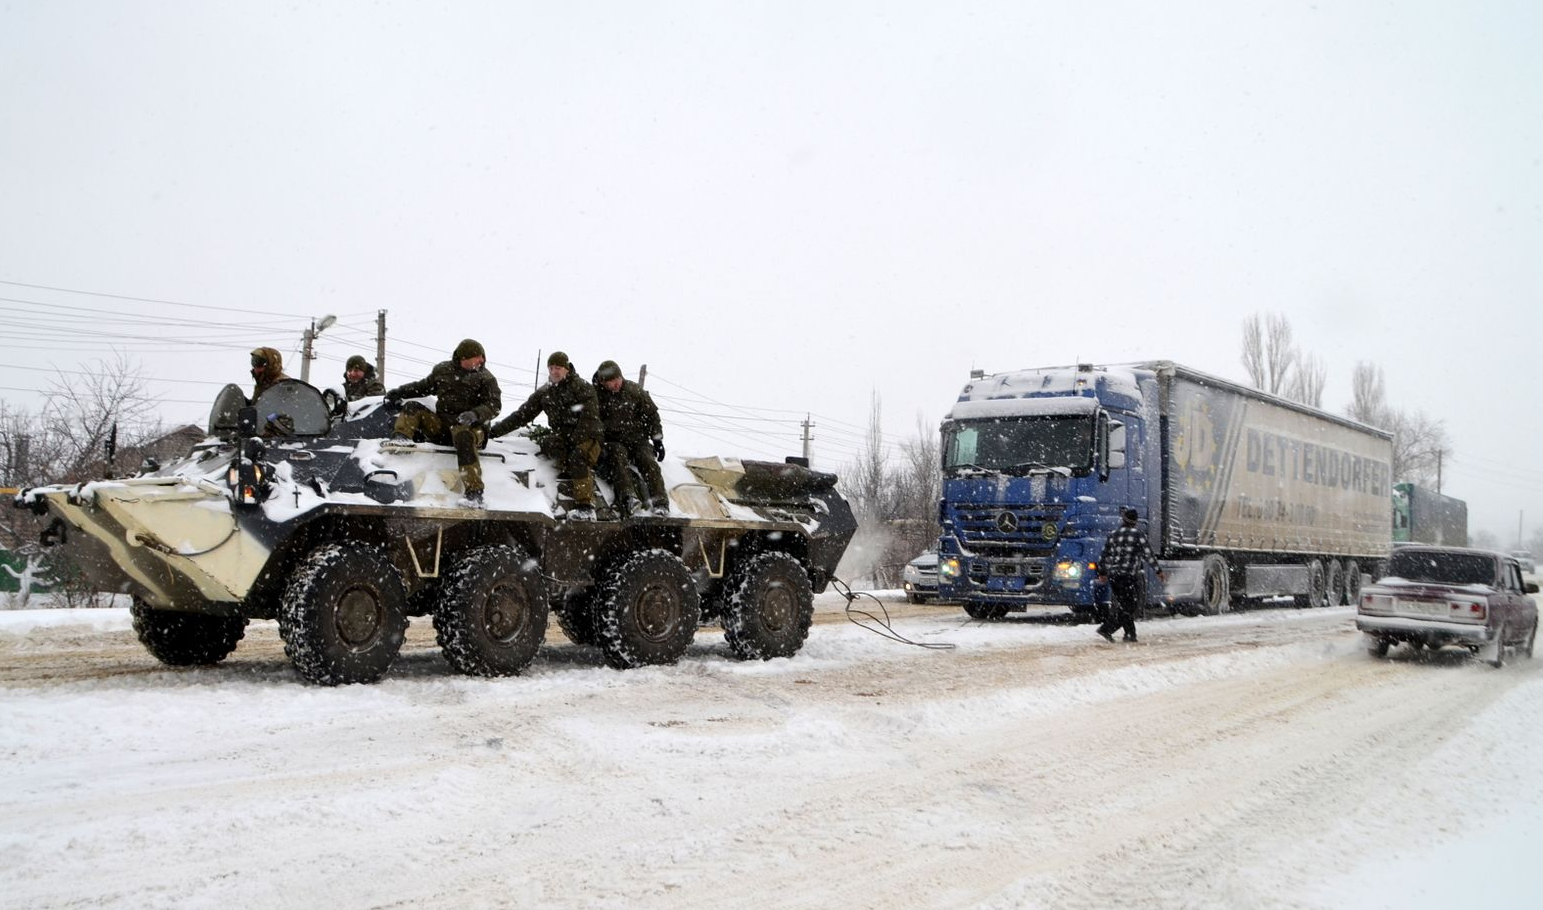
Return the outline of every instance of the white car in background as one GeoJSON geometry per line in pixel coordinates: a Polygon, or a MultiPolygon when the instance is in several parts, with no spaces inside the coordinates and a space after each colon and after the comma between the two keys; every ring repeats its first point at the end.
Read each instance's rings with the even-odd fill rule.
{"type": "Polygon", "coordinates": [[[921,603],[927,600],[936,600],[938,591],[938,553],[934,550],[928,550],[909,562],[903,571],[903,586],[909,603],[921,603]]]}
{"type": "Polygon", "coordinates": [[[1510,555],[1519,561],[1522,571],[1527,574],[1535,574],[1535,562],[1532,553],[1528,550],[1519,549],[1510,551],[1510,555]]]}

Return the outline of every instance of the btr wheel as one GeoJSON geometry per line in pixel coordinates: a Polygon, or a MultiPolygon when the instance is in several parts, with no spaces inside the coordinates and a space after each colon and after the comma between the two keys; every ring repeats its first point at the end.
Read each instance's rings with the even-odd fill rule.
{"type": "Polygon", "coordinates": [[[136,596],[131,605],[132,626],[139,641],[160,662],[172,666],[212,665],[222,660],[232,652],[243,637],[248,620],[244,617],[212,615],[174,610],[154,609],[136,596]]]}
{"type": "Polygon", "coordinates": [[[1218,615],[1230,609],[1230,581],[1227,563],[1220,554],[1207,554],[1202,561],[1202,598],[1199,611],[1207,615],[1218,615]]]}
{"type": "Polygon", "coordinates": [[[608,664],[619,669],[676,662],[692,642],[699,617],[699,598],[690,572],[679,557],[661,548],[634,552],[606,573],[598,598],[597,641],[608,664]]]}
{"type": "Polygon", "coordinates": [[[559,604],[554,604],[552,610],[564,635],[575,644],[589,646],[597,643],[597,620],[594,602],[595,588],[586,588],[572,591],[565,595],[559,604]]]}
{"type": "Polygon", "coordinates": [[[1328,561],[1325,568],[1325,604],[1329,606],[1338,606],[1344,604],[1344,592],[1345,584],[1342,565],[1338,559],[1328,561]]]}
{"type": "Polygon", "coordinates": [[[722,619],[726,642],[737,658],[750,660],[792,656],[799,651],[807,637],[813,614],[813,593],[808,574],[796,558],[786,553],[766,552],[757,555],[735,569],[725,613],[722,619]]]}
{"type": "Polygon", "coordinates": [[[286,654],[304,679],[322,686],[374,682],[386,674],[401,648],[407,627],[405,590],[398,571],[378,550],[358,542],[326,544],[311,552],[287,586],[279,608],[278,623],[286,654]]]}
{"type": "Polygon", "coordinates": [[[448,662],[462,674],[488,677],[516,675],[532,661],[544,638],[547,621],[547,606],[543,580],[533,559],[512,546],[496,545],[473,548],[460,556],[441,582],[441,596],[433,618],[439,645],[448,662]]]}
{"type": "Polygon", "coordinates": [[[1008,611],[1006,605],[971,602],[965,602],[963,606],[966,613],[973,619],[981,621],[993,621],[1002,619],[1008,611]]]}

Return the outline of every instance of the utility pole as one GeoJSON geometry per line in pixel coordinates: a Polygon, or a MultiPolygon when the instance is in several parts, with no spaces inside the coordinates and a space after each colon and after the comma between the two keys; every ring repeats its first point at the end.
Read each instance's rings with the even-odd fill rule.
{"type": "Polygon", "coordinates": [[[639,386],[642,387],[646,381],[647,369],[647,365],[643,364],[640,368],[639,373],[639,377],[637,381],[639,386]]]}
{"type": "Polygon", "coordinates": [[[1436,493],[1440,495],[1442,484],[1442,464],[1443,450],[1439,449],[1436,452],[1436,493]]]}
{"type": "Polygon", "coordinates": [[[316,357],[313,351],[314,340],[323,331],[336,322],[336,316],[330,314],[323,317],[319,323],[313,319],[310,326],[304,331],[303,340],[301,374],[301,381],[309,383],[310,362],[316,357]]]}
{"type": "Polygon", "coordinates": [[[386,333],[386,309],[380,309],[377,315],[377,334],[376,338],[377,356],[376,360],[377,378],[385,384],[386,368],[386,349],[385,345],[386,333]]]}
{"type": "Polygon", "coordinates": [[[811,422],[810,415],[806,412],[806,419],[801,423],[802,429],[802,456],[807,465],[811,456],[811,443],[812,439],[811,432],[815,425],[811,422]]]}

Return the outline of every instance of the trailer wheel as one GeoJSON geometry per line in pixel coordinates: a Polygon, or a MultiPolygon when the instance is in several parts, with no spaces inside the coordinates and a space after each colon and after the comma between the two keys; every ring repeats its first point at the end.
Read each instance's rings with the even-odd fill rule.
{"type": "Polygon", "coordinates": [[[552,610],[564,635],[575,644],[585,646],[595,645],[597,641],[597,619],[594,604],[594,588],[571,590],[558,604],[554,604],[552,610]]]}
{"type": "Polygon", "coordinates": [[[963,606],[966,613],[973,619],[980,621],[993,621],[1003,619],[1009,610],[1005,605],[986,603],[965,602],[963,606]]]}
{"type": "Polygon", "coordinates": [[[158,661],[171,666],[211,665],[218,663],[231,653],[243,637],[248,620],[241,616],[220,616],[153,608],[135,596],[130,609],[133,628],[139,641],[158,661]]]}
{"type": "Polygon", "coordinates": [[[1348,560],[1345,564],[1345,604],[1353,606],[1359,604],[1361,585],[1361,570],[1359,564],[1356,560],[1348,560]]]}
{"type": "Polygon", "coordinates": [[[736,657],[745,660],[789,657],[797,653],[807,638],[813,615],[813,591],[807,572],[794,556],[780,552],[765,552],[757,555],[735,569],[722,621],[727,643],[736,657]]]}
{"type": "Polygon", "coordinates": [[[1338,559],[1332,559],[1326,565],[1326,577],[1325,582],[1326,606],[1341,606],[1344,602],[1344,591],[1345,583],[1342,564],[1338,559]]]}
{"type": "Polygon", "coordinates": [[[1325,569],[1321,560],[1313,559],[1307,563],[1308,573],[1308,593],[1296,596],[1295,602],[1298,607],[1319,607],[1325,605],[1326,589],[1325,569]]]}
{"type": "Polygon", "coordinates": [[[619,670],[648,665],[673,664],[680,658],[692,641],[699,618],[700,604],[690,572],[680,558],[666,550],[652,549],[634,553],[612,567],[605,576],[597,598],[597,641],[608,664],[619,670]]]}
{"type": "Polygon", "coordinates": [[[1221,555],[1213,553],[1205,556],[1202,562],[1202,598],[1199,610],[1206,615],[1217,615],[1230,610],[1230,577],[1226,561],[1221,555]]]}
{"type": "Polygon", "coordinates": [[[533,561],[520,550],[507,544],[476,547],[459,556],[441,583],[441,594],[433,619],[439,645],[447,661],[461,674],[490,677],[516,675],[534,659],[546,632],[547,610],[544,583],[533,561]]]}
{"type": "Polygon", "coordinates": [[[286,653],[302,677],[317,685],[333,685],[374,682],[386,674],[401,648],[407,627],[405,590],[399,572],[378,550],[353,542],[322,545],[310,553],[287,586],[278,611],[278,624],[286,653]]]}

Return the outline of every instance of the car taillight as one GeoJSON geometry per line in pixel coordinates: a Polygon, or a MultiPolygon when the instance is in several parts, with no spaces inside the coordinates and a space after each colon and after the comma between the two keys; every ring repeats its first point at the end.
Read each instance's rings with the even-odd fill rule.
{"type": "Polygon", "coordinates": [[[1485,618],[1486,608],[1484,603],[1467,601],[1449,601],[1449,608],[1450,614],[1453,618],[1476,619],[1485,618]]]}

